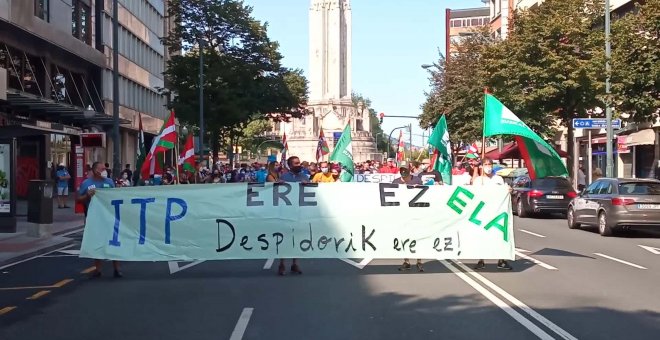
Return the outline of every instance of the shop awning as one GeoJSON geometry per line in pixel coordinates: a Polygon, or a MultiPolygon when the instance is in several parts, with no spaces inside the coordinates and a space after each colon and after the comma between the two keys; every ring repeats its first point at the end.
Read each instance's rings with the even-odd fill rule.
{"type": "MultiPolygon", "coordinates": [[[[492,159],[522,159],[518,145],[514,141],[503,146],[501,153],[498,149],[496,149],[486,153],[486,156],[492,159]]],[[[556,151],[560,157],[564,158],[568,157],[568,153],[560,149],[555,148],[555,152],[556,151]]]]}
{"type": "Polygon", "coordinates": [[[626,137],[626,141],[624,145],[628,147],[632,146],[643,145],[655,145],[656,133],[653,129],[645,129],[632,133],[626,137]]]}

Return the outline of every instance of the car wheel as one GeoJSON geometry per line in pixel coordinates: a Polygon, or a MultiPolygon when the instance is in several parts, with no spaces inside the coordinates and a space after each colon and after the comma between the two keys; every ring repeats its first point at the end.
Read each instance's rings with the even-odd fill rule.
{"type": "Polygon", "coordinates": [[[569,229],[576,229],[580,228],[580,223],[577,223],[575,217],[575,213],[573,207],[569,207],[567,212],[566,215],[568,225],[569,229]]]}
{"type": "Polygon", "coordinates": [[[516,208],[517,212],[517,214],[520,218],[524,218],[528,216],[529,215],[527,211],[525,209],[523,205],[522,198],[520,199],[518,199],[516,208]]]}
{"type": "Polygon", "coordinates": [[[607,225],[607,217],[605,212],[601,211],[598,216],[598,227],[600,235],[605,236],[612,236],[613,232],[612,228],[607,225]]]}

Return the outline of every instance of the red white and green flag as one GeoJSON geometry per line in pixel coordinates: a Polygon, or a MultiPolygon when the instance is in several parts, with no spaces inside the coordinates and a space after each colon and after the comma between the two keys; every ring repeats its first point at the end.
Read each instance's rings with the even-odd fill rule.
{"type": "Polygon", "coordinates": [[[175,122],[175,116],[174,111],[171,111],[169,118],[164,124],[159,134],[154,138],[149,153],[145,156],[145,161],[141,168],[141,175],[144,180],[157,173],[162,172],[162,161],[158,160],[160,154],[166,151],[173,149],[177,140],[177,136],[175,122]]]}
{"type": "Polygon", "coordinates": [[[397,163],[399,163],[403,161],[405,156],[404,153],[404,148],[403,133],[404,132],[400,131],[400,135],[399,137],[397,151],[396,155],[396,159],[397,163]]]}
{"type": "Polygon", "coordinates": [[[474,159],[472,158],[478,158],[478,153],[479,149],[476,143],[471,144],[473,145],[468,146],[466,156],[466,158],[474,159]]]}
{"type": "Polygon", "coordinates": [[[516,115],[493,96],[489,94],[485,94],[484,127],[484,137],[490,137],[498,135],[513,135],[519,147],[521,154],[529,173],[530,179],[541,178],[551,176],[568,176],[568,172],[563,162],[555,150],[545,141],[516,116],[516,115]]]}
{"type": "Polygon", "coordinates": [[[195,172],[195,156],[194,143],[192,134],[188,134],[186,141],[180,156],[178,160],[178,166],[182,167],[183,171],[195,172]]]}
{"type": "Polygon", "coordinates": [[[317,143],[316,155],[316,159],[317,163],[324,158],[323,157],[323,156],[328,154],[329,152],[329,147],[324,135],[323,129],[321,128],[320,128],[318,144],[317,143]]]}

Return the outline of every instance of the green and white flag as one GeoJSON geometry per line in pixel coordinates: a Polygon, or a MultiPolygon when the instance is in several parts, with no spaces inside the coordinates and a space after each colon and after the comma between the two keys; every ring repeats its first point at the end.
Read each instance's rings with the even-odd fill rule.
{"type": "Polygon", "coordinates": [[[484,127],[484,136],[489,137],[497,135],[514,135],[522,157],[529,172],[530,178],[542,178],[550,176],[568,176],[568,172],[562,160],[553,147],[552,147],[533,131],[510,110],[492,95],[486,93],[485,98],[484,127]]]}
{"type": "Polygon", "coordinates": [[[452,150],[445,115],[443,115],[436,125],[429,139],[428,143],[435,148],[433,164],[433,169],[439,172],[442,176],[444,184],[451,185],[452,183],[452,150]]]}
{"type": "Polygon", "coordinates": [[[353,181],[354,173],[354,165],[352,151],[352,142],[350,125],[347,124],[339,140],[335,146],[333,152],[329,158],[331,162],[337,162],[341,164],[342,170],[340,176],[340,180],[343,182],[349,182],[353,181]]]}

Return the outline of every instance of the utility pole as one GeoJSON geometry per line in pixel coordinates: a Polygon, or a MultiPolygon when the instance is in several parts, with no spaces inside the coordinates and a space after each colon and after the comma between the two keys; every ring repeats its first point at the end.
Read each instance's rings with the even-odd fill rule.
{"type": "Polygon", "coordinates": [[[203,36],[200,35],[199,42],[199,107],[199,120],[200,134],[199,138],[200,152],[200,163],[205,159],[204,144],[204,137],[205,133],[204,124],[204,60],[203,56],[204,48],[204,41],[203,36]]]}
{"type": "Polygon", "coordinates": [[[119,104],[120,106],[119,97],[119,62],[118,64],[119,56],[118,50],[119,48],[118,30],[119,25],[118,20],[118,0],[113,0],[113,25],[112,29],[113,43],[113,79],[112,83],[113,93],[113,104],[112,106],[113,110],[112,114],[113,118],[113,156],[112,175],[116,178],[121,170],[120,145],[119,122],[119,104]]]}
{"type": "MultiPolygon", "coordinates": [[[[606,148],[606,177],[610,178],[614,176],[613,169],[613,153],[612,142],[613,138],[612,119],[611,96],[611,83],[610,85],[611,69],[610,63],[611,55],[610,28],[610,19],[611,15],[610,8],[610,0],[605,0],[605,34],[606,74],[606,82],[605,86],[606,102],[607,137],[606,148]]],[[[590,139],[589,143],[591,143],[590,139]]]]}

